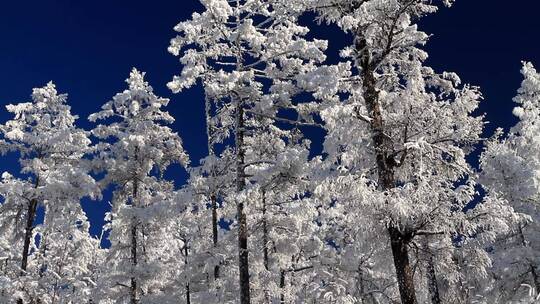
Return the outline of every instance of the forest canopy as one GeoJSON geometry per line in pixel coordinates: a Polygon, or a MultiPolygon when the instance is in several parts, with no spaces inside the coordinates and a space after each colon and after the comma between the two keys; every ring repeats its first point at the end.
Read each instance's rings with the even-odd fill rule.
{"type": "Polygon", "coordinates": [[[72,111],[67,94],[58,91],[53,81],[32,90],[30,101],[6,105],[9,119],[0,124],[0,154],[18,159],[18,169],[0,175],[0,303],[34,304],[257,303],[401,304],[536,303],[540,297],[539,205],[540,201],[540,74],[531,62],[522,62],[522,83],[512,101],[516,124],[509,130],[498,128],[494,134],[485,134],[486,118],[479,109],[484,100],[480,87],[463,82],[456,73],[433,68],[427,65],[429,36],[418,24],[423,18],[453,4],[452,0],[199,0],[202,8],[175,26],[167,51],[178,60],[177,72],[165,86],[180,98],[192,87],[201,87],[204,99],[190,100],[204,107],[207,155],[201,160],[191,159],[182,139],[183,130],[175,131],[168,98],[158,96],[142,71],[132,68],[123,90],[115,94],[95,113],[81,119],[72,111]],[[99,200],[112,189],[111,210],[105,214],[101,237],[91,235],[89,218],[81,204],[82,199],[99,200]],[[314,37],[311,26],[338,30],[347,39],[337,58],[328,51],[336,41],[314,37]],[[189,177],[179,186],[165,172],[182,167],[189,177]],[[87,129],[78,124],[84,118],[93,126],[87,129]]]}

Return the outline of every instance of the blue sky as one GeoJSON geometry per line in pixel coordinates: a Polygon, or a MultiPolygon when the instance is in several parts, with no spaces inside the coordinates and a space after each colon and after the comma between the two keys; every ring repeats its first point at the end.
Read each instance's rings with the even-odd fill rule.
{"type": "MultiPolygon", "coordinates": [[[[70,1],[66,0],[30,1],[6,1],[0,5],[0,123],[9,118],[3,106],[7,104],[28,101],[32,88],[42,86],[52,79],[61,93],[68,93],[73,112],[80,116],[79,125],[88,129],[92,127],[86,118],[114,95],[125,88],[124,80],[133,66],[147,73],[147,79],[154,87],[158,95],[171,98],[171,103],[168,109],[177,120],[173,126],[183,138],[185,147],[195,163],[206,154],[202,92],[200,86],[174,96],[166,87],[166,83],[181,70],[178,60],[167,52],[168,42],[175,34],[172,28],[180,21],[189,18],[192,12],[202,8],[197,0],[164,0],[154,1],[132,0],[116,0],[70,1]]],[[[539,22],[540,2],[527,0],[508,1],[492,0],[458,0],[454,7],[425,18],[421,23],[421,28],[433,36],[425,49],[431,54],[428,63],[437,70],[457,72],[464,82],[480,86],[485,98],[480,111],[487,113],[486,135],[490,135],[495,127],[508,127],[516,121],[511,115],[512,99],[522,79],[519,73],[521,59],[531,61],[540,67],[540,55],[539,22]]],[[[336,52],[347,38],[333,30],[314,26],[314,36],[338,38],[330,41],[330,60],[336,60],[336,52]]],[[[84,202],[92,224],[92,233],[99,231],[103,214],[107,208],[106,202],[84,202]]],[[[187,175],[181,168],[173,168],[169,174],[180,186],[187,175]]],[[[0,164],[0,171],[18,169],[6,157],[0,164]]]]}

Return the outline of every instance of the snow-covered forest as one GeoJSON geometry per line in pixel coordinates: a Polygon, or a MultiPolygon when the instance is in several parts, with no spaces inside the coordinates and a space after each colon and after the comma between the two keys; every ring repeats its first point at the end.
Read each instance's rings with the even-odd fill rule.
{"type": "Polygon", "coordinates": [[[179,132],[173,131],[169,100],[157,95],[141,70],[126,71],[125,90],[115,94],[95,114],[80,118],[71,110],[68,95],[58,91],[53,81],[31,91],[31,100],[6,106],[11,119],[0,123],[0,153],[18,159],[18,170],[2,173],[0,181],[0,304],[178,304],[236,303],[301,304],[397,304],[540,303],[540,74],[530,62],[522,62],[522,82],[512,102],[517,123],[509,130],[498,128],[494,135],[485,133],[486,117],[478,108],[483,99],[480,88],[462,82],[458,75],[426,66],[428,36],[417,24],[423,18],[453,4],[453,0],[200,0],[203,9],[177,24],[167,52],[179,59],[177,73],[166,86],[180,98],[187,89],[201,84],[205,99],[189,101],[204,104],[208,155],[202,160],[190,159],[179,132]],[[310,18],[318,27],[338,27],[349,40],[336,62],[328,63],[328,47],[334,41],[315,39],[300,19],[310,18]],[[101,200],[106,189],[112,189],[111,211],[106,214],[102,237],[91,236],[89,218],[81,206],[81,199],[101,200]],[[188,172],[189,178],[180,187],[164,173],[177,164],[188,172]],[[77,120],[88,119],[94,128],[81,128],[77,120]],[[313,149],[314,140],[322,143],[322,152],[313,149]],[[316,129],[324,136],[311,135],[316,129]]]}

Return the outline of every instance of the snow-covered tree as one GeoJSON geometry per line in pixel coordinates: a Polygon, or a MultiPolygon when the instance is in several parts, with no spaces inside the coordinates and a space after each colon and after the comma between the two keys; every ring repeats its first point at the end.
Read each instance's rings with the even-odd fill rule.
{"type": "Polygon", "coordinates": [[[168,99],[156,96],[152,88],[144,79],[144,74],[134,69],[127,80],[128,89],[115,95],[112,100],[103,105],[101,111],[90,116],[91,121],[100,120],[104,122],[92,130],[92,134],[102,141],[96,145],[95,169],[106,173],[100,182],[104,188],[111,184],[114,188],[112,210],[109,214],[107,227],[111,232],[109,238],[112,244],[107,257],[107,277],[100,282],[104,292],[102,298],[115,303],[169,303],[165,299],[155,300],[168,295],[163,294],[167,281],[173,279],[170,274],[174,272],[176,257],[183,245],[183,241],[172,236],[175,226],[170,218],[179,215],[172,182],[165,180],[163,174],[171,164],[178,163],[186,167],[188,163],[188,157],[183,148],[181,138],[166,125],[172,123],[174,119],[163,109],[169,103],[168,99]]]}
{"type": "Polygon", "coordinates": [[[7,110],[15,116],[0,127],[3,138],[1,143],[3,152],[17,152],[21,169],[19,173],[4,173],[0,185],[0,194],[4,200],[0,207],[0,242],[2,250],[2,297],[17,299],[18,303],[33,303],[37,301],[44,303],[57,303],[61,300],[87,293],[92,284],[91,280],[86,278],[86,268],[91,267],[92,250],[97,248],[96,241],[89,236],[87,219],[80,205],[80,199],[84,196],[98,197],[99,193],[93,178],[88,173],[88,167],[83,159],[84,155],[89,152],[91,143],[86,132],[74,126],[77,117],[71,114],[66,94],[58,94],[55,85],[51,82],[44,87],[34,89],[31,102],[8,105],[7,110]],[[39,212],[44,212],[44,220],[41,224],[36,219],[39,212]]]}
{"type": "MultiPolygon", "coordinates": [[[[325,141],[325,152],[329,154],[323,163],[330,175],[324,178],[318,191],[326,203],[327,212],[338,212],[332,215],[346,225],[327,241],[335,242],[336,250],[342,250],[344,255],[336,261],[359,266],[373,252],[384,250],[372,245],[386,238],[390,248],[392,261],[380,261],[380,254],[376,254],[379,266],[393,262],[400,297],[403,304],[418,303],[419,286],[415,277],[418,254],[414,254],[428,236],[436,237],[446,250],[446,264],[442,269],[452,267],[450,255],[457,239],[461,239],[460,243],[479,243],[484,238],[492,238],[495,225],[500,224],[495,230],[504,230],[504,217],[512,218],[512,210],[496,197],[487,198],[476,210],[466,213],[462,212],[475,196],[474,174],[465,157],[479,141],[483,125],[482,118],[471,115],[482,98],[477,88],[462,84],[455,73],[437,73],[423,64],[428,54],[419,48],[426,42],[428,35],[418,30],[415,20],[437,10],[435,2],[416,0],[372,0],[346,1],[314,1],[313,6],[323,20],[334,23],[351,36],[351,44],[341,51],[341,55],[353,67],[351,76],[342,77],[334,91],[347,93],[344,99],[334,98],[322,104],[320,113],[328,132],[325,141]],[[376,234],[376,241],[363,244],[361,239],[366,230],[376,234]],[[355,257],[356,262],[351,263],[346,256],[355,257]],[[476,216],[471,215],[479,210],[485,210],[476,216]],[[475,236],[486,229],[481,238],[475,236]],[[350,253],[348,249],[360,251],[350,253]]],[[[369,267],[360,272],[368,274],[368,279],[378,293],[387,288],[387,275],[369,272],[369,267]]],[[[340,301],[355,302],[355,297],[345,283],[333,293],[340,294],[340,301]]],[[[474,266],[479,274],[483,273],[487,263],[474,266]]],[[[483,250],[470,250],[484,257],[479,261],[487,261],[483,250]]],[[[443,1],[448,6],[452,1],[443,1]]],[[[363,280],[358,274],[356,280],[363,280]]],[[[392,295],[391,291],[384,296],[392,295]]]]}
{"type": "Polygon", "coordinates": [[[259,120],[264,118],[274,122],[278,121],[296,125],[303,124],[280,114],[281,109],[293,109],[303,121],[306,106],[297,105],[292,102],[292,96],[302,92],[301,86],[305,87],[312,82],[315,65],[325,60],[324,51],[327,42],[317,40],[308,41],[302,37],[309,31],[296,23],[296,16],[303,11],[303,6],[289,1],[270,1],[266,0],[248,1],[217,1],[201,1],[205,9],[203,13],[194,13],[191,20],[179,23],[175,29],[180,34],[170,42],[169,52],[181,57],[180,61],[184,65],[180,76],[175,76],[168,86],[175,92],[179,92],[201,80],[207,97],[213,104],[210,121],[212,144],[224,143],[230,146],[223,150],[228,155],[233,152],[234,188],[225,193],[223,199],[225,205],[236,207],[234,228],[238,237],[238,262],[240,302],[244,304],[251,301],[250,263],[249,222],[246,211],[246,203],[253,208],[256,191],[250,188],[260,186],[249,174],[250,170],[267,160],[250,159],[250,153],[264,149],[271,143],[265,141],[262,146],[254,146],[253,140],[263,132],[259,120]]]}
{"type": "Polygon", "coordinates": [[[490,291],[499,303],[515,303],[525,295],[531,293],[536,294],[540,289],[540,239],[538,239],[540,214],[538,207],[540,198],[540,76],[531,63],[525,62],[521,71],[524,79],[513,102],[518,103],[513,112],[519,120],[517,124],[511,128],[507,137],[503,137],[503,131],[499,130],[493,138],[488,142],[481,159],[482,180],[488,191],[502,196],[519,212],[527,217],[513,226],[511,232],[494,244],[492,251],[495,260],[493,269],[494,283],[490,291]]]}
{"type": "Polygon", "coordinates": [[[205,280],[196,279],[193,284],[202,284],[206,286],[196,289],[197,297],[203,302],[214,303],[212,302],[225,303],[237,297],[235,290],[236,282],[229,279],[237,274],[234,268],[235,247],[232,233],[222,227],[223,223],[229,223],[234,216],[231,213],[230,206],[224,206],[226,193],[234,186],[234,172],[230,169],[234,162],[234,155],[227,149],[217,157],[213,152],[209,143],[210,154],[201,161],[201,165],[190,170],[190,178],[185,190],[193,194],[192,207],[192,216],[195,222],[192,228],[184,233],[191,240],[190,253],[190,260],[192,264],[196,264],[197,271],[206,274],[205,280]]]}
{"type": "Polygon", "coordinates": [[[394,304],[535,303],[540,297],[539,211],[540,185],[540,75],[529,62],[523,65],[524,80],[514,100],[518,105],[513,112],[520,120],[505,137],[502,129],[488,142],[480,160],[480,174],[467,160],[482,141],[484,117],[475,115],[482,97],[478,88],[463,83],[455,73],[437,72],[425,65],[428,55],[422,48],[429,38],[415,23],[423,16],[437,12],[439,5],[451,6],[453,0],[200,0],[202,11],[174,27],[178,35],[170,41],[169,52],[179,57],[183,69],[167,85],[176,94],[200,83],[204,90],[208,155],[192,168],[180,137],[169,125],[175,120],[165,109],[170,100],[157,96],[142,72],[133,69],[127,81],[128,88],[115,96],[88,120],[99,123],[90,133],[77,128],[65,94],[58,94],[53,83],[33,90],[32,101],[6,107],[15,116],[0,126],[0,153],[19,157],[20,172],[4,172],[0,180],[0,302],[23,304],[265,303],[394,304]],[[112,247],[101,249],[100,240],[89,235],[89,223],[79,201],[85,196],[97,198],[111,189],[113,195],[102,236],[107,235],[112,247]],[[350,40],[334,66],[325,64],[328,41],[308,38],[310,26],[327,27],[337,25],[350,40]],[[164,177],[175,163],[185,168],[190,176],[180,189],[164,177]],[[321,128],[325,136],[308,137],[307,127],[321,128]],[[321,155],[314,155],[313,138],[324,146],[321,155]],[[314,16],[317,25],[302,18],[314,16]],[[98,142],[92,147],[90,135],[98,142]]]}
{"type": "Polygon", "coordinates": [[[251,203],[247,209],[252,216],[248,220],[252,241],[250,245],[253,253],[253,268],[256,274],[252,277],[256,286],[261,286],[253,295],[253,301],[271,303],[292,302],[305,300],[303,287],[311,281],[313,265],[311,259],[319,254],[322,243],[317,236],[318,226],[316,222],[317,214],[316,205],[306,197],[309,192],[309,141],[304,139],[298,128],[288,130],[278,129],[269,118],[263,118],[258,121],[260,130],[256,135],[247,137],[252,148],[246,154],[246,159],[253,164],[247,171],[256,185],[250,189],[251,203]]]}
{"type": "Polygon", "coordinates": [[[225,220],[225,215],[222,208],[220,212],[220,206],[224,203],[223,199],[227,190],[234,186],[234,173],[230,168],[234,163],[234,156],[228,148],[219,155],[215,154],[215,140],[214,136],[216,131],[212,124],[212,116],[214,103],[206,94],[205,103],[205,112],[208,156],[201,160],[201,165],[192,169],[190,173],[191,177],[188,183],[190,189],[195,195],[200,204],[199,214],[203,216],[200,223],[199,232],[204,239],[198,242],[199,246],[198,251],[207,251],[206,256],[208,259],[204,269],[212,269],[210,276],[214,281],[215,288],[223,290],[221,285],[227,281],[220,279],[225,255],[223,251],[227,245],[220,241],[220,232],[222,232],[219,222],[225,220]]]}
{"type": "Polygon", "coordinates": [[[100,267],[104,260],[105,251],[100,248],[100,240],[89,236],[88,232],[89,226],[84,215],[76,213],[79,206],[77,201],[71,201],[74,210],[62,210],[59,217],[46,219],[42,229],[36,229],[40,237],[39,247],[35,251],[33,260],[35,265],[35,276],[40,278],[36,281],[40,289],[36,293],[34,299],[39,299],[40,303],[92,303],[98,282],[100,278],[100,267]]]}

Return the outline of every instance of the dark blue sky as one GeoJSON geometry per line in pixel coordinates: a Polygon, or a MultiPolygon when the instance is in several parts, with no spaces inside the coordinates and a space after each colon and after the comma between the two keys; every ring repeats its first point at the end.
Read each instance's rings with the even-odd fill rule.
{"type": "MultiPolygon", "coordinates": [[[[169,110],[176,119],[174,129],[179,131],[194,163],[206,154],[201,88],[197,87],[177,95],[172,95],[165,85],[181,69],[178,60],[167,52],[168,42],[175,34],[172,29],[179,21],[187,19],[193,11],[202,9],[197,0],[163,0],[157,1],[129,0],[116,0],[70,1],[66,0],[28,1],[4,0],[0,7],[0,105],[27,101],[33,87],[42,86],[51,79],[55,82],[59,91],[67,93],[74,112],[81,117],[79,126],[91,129],[86,117],[97,110],[116,93],[125,88],[124,80],[133,66],[147,73],[147,78],[159,95],[171,98],[169,110]]],[[[481,108],[490,122],[487,129],[488,136],[498,126],[507,128],[515,121],[511,114],[512,104],[511,100],[520,84],[520,60],[528,60],[540,66],[539,12],[540,2],[528,0],[505,1],[493,0],[458,0],[454,7],[425,18],[421,23],[421,28],[433,35],[426,48],[430,54],[429,64],[439,71],[456,71],[465,82],[480,86],[486,99],[481,108]]],[[[84,202],[93,224],[93,233],[98,232],[106,202],[84,202]]],[[[177,168],[170,173],[180,184],[186,176],[182,169],[177,168]]],[[[11,162],[1,161],[0,170],[15,170],[11,162]]],[[[332,55],[344,41],[330,41],[332,55]]],[[[9,117],[2,106],[0,110],[0,122],[4,122],[9,117]]],[[[317,36],[329,36],[320,28],[316,28],[317,36]]]]}

